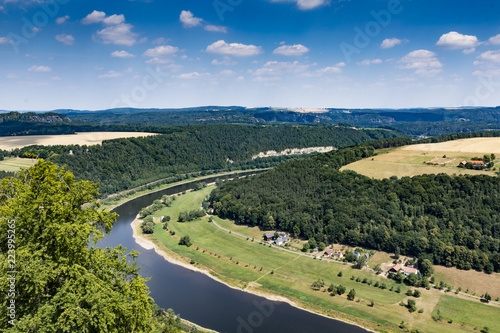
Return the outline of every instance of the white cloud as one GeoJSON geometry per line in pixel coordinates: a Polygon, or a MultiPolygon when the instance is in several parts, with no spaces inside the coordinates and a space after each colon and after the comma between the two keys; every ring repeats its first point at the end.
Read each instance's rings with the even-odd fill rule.
{"type": "Polygon", "coordinates": [[[477,58],[484,61],[500,63],[500,51],[486,51],[478,56],[477,58]]]}
{"type": "Polygon", "coordinates": [[[327,4],[331,1],[327,0],[271,0],[271,2],[277,2],[275,3],[284,2],[291,2],[296,3],[299,9],[302,10],[310,10],[327,4]]]}
{"type": "Polygon", "coordinates": [[[9,73],[6,77],[8,79],[15,79],[19,77],[17,75],[13,73],[9,73]]]}
{"type": "Polygon", "coordinates": [[[131,54],[126,51],[122,50],[123,51],[115,51],[111,53],[111,57],[118,58],[132,58],[136,56],[132,54],[131,54]]]}
{"type": "Polygon", "coordinates": [[[213,65],[219,66],[220,65],[229,66],[233,66],[237,65],[237,63],[236,61],[232,61],[230,57],[224,55],[223,60],[220,61],[216,59],[215,59],[210,63],[213,65]]]}
{"type": "Polygon", "coordinates": [[[356,63],[359,65],[368,66],[374,64],[381,64],[382,62],[382,60],[380,59],[364,59],[363,61],[356,63]]]}
{"type": "Polygon", "coordinates": [[[58,34],[60,35],[56,35],[55,38],[56,40],[66,45],[73,45],[75,40],[75,39],[73,36],[64,34],[58,34]]]}
{"type": "Polygon", "coordinates": [[[235,74],[237,73],[231,70],[227,69],[225,70],[223,70],[219,72],[219,75],[222,76],[226,77],[231,76],[237,75],[235,74]]]}
{"type": "Polygon", "coordinates": [[[46,66],[37,66],[35,65],[28,69],[28,71],[39,72],[50,72],[53,70],[50,67],[46,66]]]}
{"type": "Polygon", "coordinates": [[[107,79],[112,78],[118,78],[123,76],[124,74],[122,73],[111,70],[112,71],[108,71],[106,74],[102,74],[97,77],[99,78],[107,79]]]}
{"type": "Polygon", "coordinates": [[[431,76],[441,72],[442,64],[437,58],[435,53],[427,50],[420,49],[411,52],[400,60],[401,63],[407,64],[402,66],[399,68],[406,69],[416,69],[415,73],[419,75],[426,76],[431,76]]]}
{"type": "Polygon", "coordinates": [[[489,39],[489,42],[494,45],[500,45],[500,34],[499,34],[495,36],[494,36],[489,39]]]}
{"type": "Polygon", "coordinates": [[[309,68],[309,65],[302,64],[297,61],[291,62],[287,62],[269,61],[261,68],[254,71],[253,74],[257,76],[277,76],[282,75],[288,73],[299,73],[303,72],[309,68]]]}
{"type": "Polygon", "coordinates": [[[470,54],[475,52],[476,50],[475,48],[472,48],[468,49],[464,49],[462,52],[465,54],[470,54]]]}
{"type": "Polygon", "coordinates": [[[153,58],[157,57],[168,56],[176,53],[180,50],[176,47],[175,47],[167,45],[164,45],[153,48],[146,50],[143,55],[149,57],[153,58]]]}
{"type": "Polygon", "coordinates": [[[478,40],[476,36],[468,35],[464,35],[454,31],[442,35],[436,45],[437,46],[452,50],[457,49],[472,48],[478,45],[478,40]]]}
{"type": "Polygon", "coordinates": [[[382,43],[381,44],[380,48],[385,49],[387,49],[395,47],[395,46],[404,44],[408,42],[409,41],[405,39],[403,40],[396,38],[387,38],[389,39],[384,39],[382,43]]]}
{"type": "Polygon", "coordinates": [[[159,37],[161,38],[157,38],[152,41],[152,44],[156,44],[157,45],[162,44],[166,44],[168,41],[169,40],[163,37],[159,37]]]}
{"type": "Polygon", "coordinates": [[[134,27],[132,25],[125,23],[121,23],[121,24],[109,26],[97,32],[97,34],[102,40],[103,44],[110,44],[131,46],[135,44],[138,35],[130,30],[134,27]]]}
{"type": "Polygon", "coordinates": [[[203,23],[203,19],[199,18],[196,18],[191,11],[182,10],[180,16],[180,21],[183,25],[184,28],[191,28],[199,26],[203,23]]]}
{"type": "Polygon", "coordinates": [[[0,37],[0,44],[10,44],[12,41],[7,37],[0,37]]]}
{"type": "Polygon", "coordinates": [[[106,17],[106,14],[107,13],[95,10],[94,11],[86,16],[81,22],[84,24],[91,24],[103,22],[106,17]]]}
{"type": "Polygon", "coordinates": [[[223,26],[210,25],[206,25],[204,28],[206,31],[215,32],[227,33],[227,27],[223,26]]]}
{"type": "Polygon", "coordinates": [[[125,18],[123,14],[117,15],[115,14],[108,17],[104,18],[103,23],[106,25],[117,25],[125,22],[125,18]]]}
{"type": "Polygon", "coordinates": [[[56,23],[59,24],[63,24],[68,20],[70,19],[70,16],[66,15],[67,16],[60,17],[56,19],[56,23]]]}
{"type": "Polygon", "coordinates": [[[164,64],[165,64],[171,61],[169,60],[163,59],[161,58],[155,57],[146,61],[145,63],[153,65],[164,64]]]}
{"type": "Polygon", "coordinates": [[[299,56],[309,52],[308,48],[301,44],[295,44],[293,45],[283,45],[279,47],[273,51],[273,54],[277,54],[287,56],[299,56]]]}
{"type": "Polygon", "coordinates": [[[500,76],[500,69],[489,69],[491,70],[483,71],[479,71],[481,70],[475,71],[472,74],[475,76],[485,77],[500,76]]]}
{"type": "Polygon", "coordinates": [[[324,74],[338,74],[342,73],[342,71],[341,66],[342,68],[344,63],[341,63],[334,66],[325,67],[317,70],[316,73],[317,74],[321,75],[324,74]]]}
{"type": "Polygon", "coordinates": [[[224,55],[239,56],[254,56],[262,53],[262,47],[253,45],[246,45],[238,43],[234,43],[228,44],[224,40],[220,40],[215,42],[207,47],[206,52],[211,53],[224,55]]]}
{"type": "Polygon", "coordinates": [[[190,73],[185,73],[178,76],[178,78],[183,79],[192,79],[208,76],[210,75],[207,73],[201,74],[197,72],[194,72],[190,73]]]}

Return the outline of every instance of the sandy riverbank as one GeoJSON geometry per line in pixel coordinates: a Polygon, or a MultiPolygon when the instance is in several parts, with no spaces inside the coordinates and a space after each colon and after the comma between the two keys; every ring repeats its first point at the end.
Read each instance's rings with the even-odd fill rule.
{"type": "Polygon", "coordinates": [[[225,285],[230,288],[245,292],[265,298],[270,301],[283,302],[301,310],[330,319],[340,321],[355,326],[360,327],[370,332],[376,332],[360,325],[343,319],[333,318],[323,314],[315,312],[306,308],[300,306],[291,300],[285,297],[264,293],[254,290],[242,289],[232,286],[211,274],[210,271],[196,267],[182,260],[182,257],[176,255],[167,253],[159,248],[155,243],[143,236],[140,230],[140,225],[143,221],[137,216],[135,220],[131,224],[133,231],[133,236],[137,244],[147,250],[155,250],[156,253],[161,256],[167,261],[173,264],[178,265],[187,269],[201,273],[225,285]]]}

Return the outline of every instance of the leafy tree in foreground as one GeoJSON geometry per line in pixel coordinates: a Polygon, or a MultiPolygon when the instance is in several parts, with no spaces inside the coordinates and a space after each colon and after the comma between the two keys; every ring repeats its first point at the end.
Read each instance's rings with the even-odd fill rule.
{"type": "Polygon", "coordinates": [[[131,251],[132,264],[123,247],[101,249],[91,246],[110,231],[117,215],[99,209],[99,204],[94,198],[98,193],[96,185],[85,181],[75,183],[73,174],[41,159],[35,166],[22,172],[15,178],[4,179],[0,184],[0,234],[7,235],[9,229],[15,231],[15,267],[10,267],[7,259],[9,247],[6,236],[0,240],[0,305],[4,310],[11,301],[8,295],[9,285],[6,275],[8,271],[16,270],[16,319],[13,326],[8,322],[9,318],[5,316],[0,317],[0,328],[6,332],[150,332],[152,328],[152,299],[148,296],[149,291],[135,264],[136,253],[131,251]]]}

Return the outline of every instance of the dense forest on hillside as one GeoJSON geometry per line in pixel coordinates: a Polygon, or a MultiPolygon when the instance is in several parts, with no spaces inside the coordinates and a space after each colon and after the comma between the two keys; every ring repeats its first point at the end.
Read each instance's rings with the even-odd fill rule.
{"type": "MultiPolygon", "coordinates": [[[[455,266],[461,269],[475,269],[489,272],[500,271],[500,178],[487,176],[463,176],[451,177],[445,174],[374,180],[351,171],[339,171],[340,167],[360,159],[374,156],[374,148],[404,145],[404,139],[378,141],[376,145],[368,144],[314,156],[282,165],[259,176],[227,182],[212,192],[210,200],[215,211],[221,217],[233,219],[238,223],[261,227],[266,230],[277,229],[287,231],[298,237],[313,238],[318,242],[347,244],[392,252],[399,246],[402,254],[414,255],[448,267],[455,266]]],[[[439,142],[466,135],[457,135],[432,139],[439,142]]],[[[477,136],[500,134],[491,132],[477,136]]]]}
{"type": "Polygon", "coordinates": [[[249,109],[237,106],[227,107],[204,107],[181,109],[115,109],[96,112],[60,111],[75,121],[84,121],[107,125],[131,124],[142,125],[176,126],[181,125],[238,123],[253,124],[342,124],[352,126],[369,128],[380,127],[401,131],[414,137],[424,137],[455,133],[463,133],[499,129],[500,108],[482,107],[483,108],[429,109],[420,108],[395,110],[383,109],[326,109],[322,112],[296,112],[289,109],[264,107],[249,109]]]}
{"type": "Polygon", "coordinates": [[[13,151],[13,154],[20,156],[36,156],[47,159],[59,165],[66,165],[78,178],[98,182],[102,193],[109,194],[175,175],[196,172],[221,171],[275,166],[283,160],[282,158],[267,159],[252,159],[253,155],[270,150],[280,151],[289,148],[299,148],[319,146],[344,147],[375,139],[395,137],[395,133],[387,130],[358,130],[320,126],[261,126],[216,125],[212,126],[194,126],[170,128],[172,133],[152,137],[121,139],[106,141],[100,146],[59,146],[51,147],[33,146],[13,151]]]}

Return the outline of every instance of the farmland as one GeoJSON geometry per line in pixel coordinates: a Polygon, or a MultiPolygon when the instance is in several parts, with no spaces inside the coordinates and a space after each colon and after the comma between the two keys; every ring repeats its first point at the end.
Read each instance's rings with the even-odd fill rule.
{"type": "Polygon", "coordinates": [[[495,175],[494,171],[490,171],[470,170],[456,167],[461,162],[476,157],[481,157],[485,154],[500,154],[500,138],[473,138],[439,143],[411,145],[394,149],[381,150],[377,156],[361,160],[343,167],[341,170],[351,170],[372,178],[381,179],[388,178],[394,176],[399,177],[443,173],[450,175],[457,174],[463,174],[478,175],[482,174],[495,175]]]}
{"type": "Polygon", "coordinates": [[[51,135],[29,136],[16,136],[2,137],[0,141],[0,149],[5,150],[13,150],[11,149],[21,148],[32,145],[52,146],[59,145],[100,145],[103,141],[121,138],[126,138],[150,136],[151,135],[156,135],[152,133],[136,132],[91,132],[87,133],[80,133],[68,135],[51,135]]]}
{"type": "Polygon", "coordinates": [[[36,161],[32,159],[10,158],[5,158],[5,160],[1,161],[0,162],[0,171],[15,172],[19,171],[22,168],[28,168],[32,166],[35,162],[36,161]]]}

